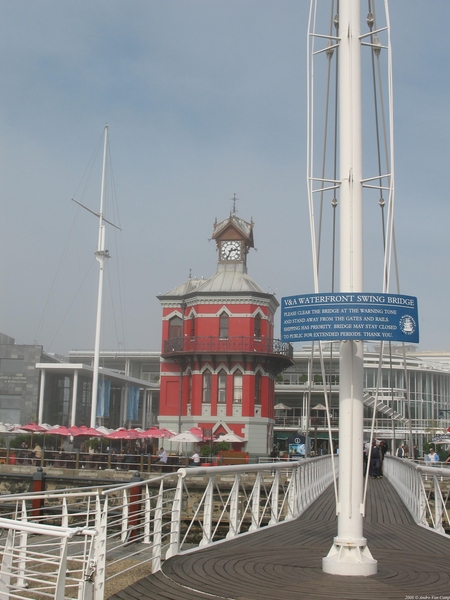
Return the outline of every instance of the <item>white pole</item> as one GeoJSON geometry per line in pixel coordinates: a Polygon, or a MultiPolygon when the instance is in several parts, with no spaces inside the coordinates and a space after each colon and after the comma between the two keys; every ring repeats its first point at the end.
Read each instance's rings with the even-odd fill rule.
{"type": "MultiPolygon", "coordinates": [[[[339,4],[339,38],[340,152],[340,286],[341,292],[352,293],[363,291],[362,199],[361,69],[360,44],[360,0],[341,0],[339,4]]],[[[328,556],[323,559],[323,571],[332,574],[351,576],[368,576],[377,573],[377,561],[372,558],[363,532],[363,341],[341,341],[340,352],[339,444],[339,479],[338,532],[328,556]]]]}
{"type": "Polygon", "coordinates": [[[108,125],[106,124],[104,132],[104,144],[102,174],[100,201],[98,244],[98,250],[94,253],[99,263],[99,275],[98,296],[94,356],[94,363],[93,384],[91,406],[91,417],[90,426],[95,428],[96,424],[97,403],[98,393],[99,363],[100,342],[101,328],[101,321],[103,286],[103,280],[105,261],[109,257],[108,250],[105,251],[105,226],[103,220],[103,208],[105,185],[106,163],[107,142],[108,132],[108,125]]]}

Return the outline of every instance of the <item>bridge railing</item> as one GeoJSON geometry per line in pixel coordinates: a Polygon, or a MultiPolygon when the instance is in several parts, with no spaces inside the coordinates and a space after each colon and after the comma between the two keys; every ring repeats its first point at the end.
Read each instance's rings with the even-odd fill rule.
{"type": "Polygon", "coordinates": [[[390,456],[386,456],[383,462],[383,473],[397,491],[414,520],[417,524],[434,530],[447,536],[445,529],[450,529],[450,520],[447,508],[450,491],[450,468],[427,466],[419,464],[407,459],[402,459],[390,456]]]}
{"type": "MultiPolygon", "coordinates": [[[[4,560],[1,576],[0,598],[54,598],[58,600],[69,597],[85,600],[103,600],[124,585],[117,580],[126,574],[127,583],[159,570],[163,561],[176,554],[201,548],[217,542],[296,518],[312,503],[333,480],[332,457],[328,455],[299,461],[181,469],[175,473],[142,480],[136,476],[127,485],[75,489],[0,496],[0,508],[4,518],[0,520],[0,532],[13,523],[17,534],[14,540],[0,538],[0,550],[6,557],[13,554],[6,547],[14,548],[15,557],[13,561],[4,560]],[[47,538],[43,529],[50,527],[68,538],[71,532],[89,536],[90,546],[85,542],[84,562],[79,564],[79,586],[75,594],[63,595],[60,583],[43,569],[42,577],[48,579],[48,589],[35,596],[31,585],[23,596],[9,593],[21,578],[17,564],[32,564],[31,553],[47,555],[47,538]],[[34,530],[33,545],[23,536],[34,530]]],[[[63,551],[56,545],[53,551],[59,562],[54,566],[64,573],[69,572],[78,554],[75,550],[63,551]]]]}

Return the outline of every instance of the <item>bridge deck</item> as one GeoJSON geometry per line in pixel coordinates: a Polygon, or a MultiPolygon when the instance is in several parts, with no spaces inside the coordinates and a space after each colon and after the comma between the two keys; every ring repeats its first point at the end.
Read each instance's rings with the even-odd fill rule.
{"type": "Polygon", "coordinates": [[[378,562],[378,574],[368,577],[346,577],[329,575],[322,572],[321,560],[329,552],[336,529],[334,490],[332,486],[296,521],[283,524],[199,551],[174,557],[165,562],[163,570],[141,580],[110,598],[116,600],[204,600],[214,598],[241,600],[294,600],[313,599],[404,600],[409,597],[450,597],[449,557],[450,553],[450,539],[416,525],[391,485],[384,479],[370,480],[364,533],[373,556],[378,562]]]}

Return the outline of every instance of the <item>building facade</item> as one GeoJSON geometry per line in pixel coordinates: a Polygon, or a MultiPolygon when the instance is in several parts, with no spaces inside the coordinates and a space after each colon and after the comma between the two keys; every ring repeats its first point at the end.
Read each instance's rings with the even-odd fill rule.
{"type": "Polygon", "coordinates": [[[159,424],[169,429],[180,432],[195,426],[214,435],[233,432],[245,440],[247,451],[265,454],[273,443],[275,377],[292,363],[292,346],[274,339],[274,317],[279,304],[274,295],[264,292],[247,274],[247,255],[253,244],[253,223],[244,221],[232,213],[228,219],[215,223],[212,237],[216,242],[218,255],[217,272],[208,279],[189,279],[165,294],[158,296],[162,307],[162,339],[160,385],[159,424]]]}
{"type": "Polygon", "coordinates": [[[57,357],[45,353],[41,345],[32,345],[16,344],[14,338],[0,333],[0,419],[1,423],[24,424],[37,419],[37,401],[39,394],[40,374],[36,367],[36,363],[43,363],[50,364],[59,362],[57,357]]]}

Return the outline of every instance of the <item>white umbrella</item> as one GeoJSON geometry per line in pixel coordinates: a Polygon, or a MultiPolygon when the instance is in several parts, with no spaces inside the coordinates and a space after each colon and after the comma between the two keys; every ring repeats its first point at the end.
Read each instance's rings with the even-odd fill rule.
{"type": "Polygon", "coordinates": [[[193,443],[198,443],[202,440],[197,436],[195,436],[192,432],[188,431],[186,431],[178,434],[170,438],[170,442],[193,443]]]}
{"type": "Polygon", "coordinates": [[[218,442],[222,442],[237,443],[241,443],[245,442],[245,439],[240,437],[236,434],[232,432],[230,433],[224,434],[219,436],[216,440],[218,442]]]}
{"type": "Polygon", "coordinates": [[[292,410],[291,407],[287,406],[283,403],[279,403],[274,406],[274,410],[292,410]]]}

